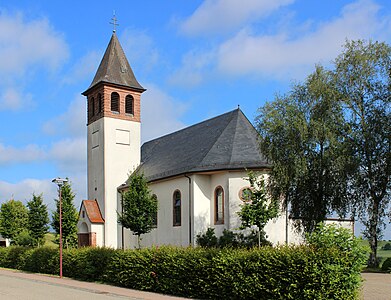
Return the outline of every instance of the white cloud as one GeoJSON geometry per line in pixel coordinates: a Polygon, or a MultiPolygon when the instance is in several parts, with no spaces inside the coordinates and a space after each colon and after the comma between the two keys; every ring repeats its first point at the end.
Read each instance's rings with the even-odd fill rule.
{"type": "Polygon", "coordinates": [[[70,139],[71,138],[61,140],[53,144],[48,154],[48,158],[54,161],[60,171],[67,173],[86,173],[87,153],[86,137],[78,137],[80,138],[70,139]]]}
{"type": "Polygon", "coordinates": [[[0,111],[3,110],[9,110],[18,111],[16,110],[24,109],[30,107],[33,103],[32,99],[32,95],[28,93],[27,94],[21,93],[16,89],[14,88],[8,87],[10,88],[6,88],[0,96],[0,111]]]}
{"type": "Polygon", "coordinates": [[[148,71],[152,70],[152,67],[158,63],[159,59],[159,54],[157,49],[154,44],[153,40],[146,32],[128,28],[126,28],[121,35],[121,44],[131,66],[136,66],[144,71],[148,71]]]}
{"type": "Polygon", "coordinates": [[[86,98],[78,94],[69,105],[68,109],[62,114],[53,118],[48,121],[44,123],[42,128],[43,132],[49,135],[64,135],[74,137],[82,137],[86,138],[86,98]]]}
{"type": "Polygon", "coordinates": [[[141,102],[141,131],[142,141],[144,142],[180,129],[186,126],[179,119],[186,110],[187,108],[183,102],[176,101],[157,87],[152,84],[148,84],[148,90],[143,94],[141,102]]]}
{"type": "MultiPolygon", "coordinates": [[[[39,180],[35,179],[25,179],[21,181],[16,183],[11,183],[4,181],[0,181],[0,201],[3,202],[7,201],[11,199],[19,200],[25,203],[31,199],[33,193],[38,194],[43,193],[44,199],[49,197],[52,201],[56,195],[56,188],[54,184],[48,179],[39,180]]],[[[48,203],[47,201],[44,202],[48,203]]]]}
{"type": "Polygon", "coordinates": [[[168,78],[168,82],[171,84],[183,86],[188,87],[193,87],[198,85],[205,81],[205,69],[210,67],[215,59],[216,55],[213,51],[207,52],[196,51],[192,50],[184,55],[182,59],[181,68],[176,71],[168,78]]]}
{"type": "Polygon", "coordinates": [[[55,165],[60,172],[71,173],[73,174],[86,173],[86,137],[80,137],[76,138],[67,138],[54,142],[51,146],[47,148],[32,144],[19,148],[11,146],[6,146],[0,143],[0,166],[13,165],[23,163],[27,164],[28,163],[50,161],[55,165]]]}
{"type": "Polygon", "coordinates": [[[4,74],[21,77],[27,69],[38,64],[44,66],[50,70],[54,70],[60,66],[68,57],[68,47],[62,35],[54,30],[50,25],[47,19],[27,21],[23,18],[22,14],[8,15],[4,13],[0,13],[0,69],[0,73],[4,74]]]}
{"type": "MultiPolygon", "coordinates": [[[[19,200],[25,204],[32,198],[32,194],[43,194],[44,203],[47,205],[49,213],[55,210],[55,206],[54,199],[58,198],[57,186],[51,182],[53,178],[39,179],[34,179],[28,178],[15,183],[12,183],[0,180],[0,204],[12,199],[19,200]]],[[[82,199],[86,199],[86,175],[80,176],[69,176],[72,188],[76,195],[74,205],[79,208],[82,199]]]]}
{"type": "Polygon", "coordinates": [[[64,76],[63,82],[66,84],[71,84],[80,82],[82,80],[93,80],[94,73],[97,69],[99,64],[102,57],[101,54],[95,51],[93,51],[88,53],[77,61],[73,66],[68,74],[64,76]]]}
{"type": "Polygon", "coordinates": [[[265,76],[272,76],[279,79],[283,78],[288,79],[302,77],[312,69],[317,62],[329,63],[339,54],[346,39],[376,38],[379,32],[386,30],[384,21],[378,16],[379,6],[371,1],[363,0],[345,6],[341,12],[341,16],[331,21],[320,24],[314,29],[292,39],[290,32],[282,32],[273,36],[257,36],[246,30],[242,30],[233,38],[220,45],[218,53],[218,68],[221,73],[238,75],[249,74],[259,74],[265,76]]]}
{"type": "Polygon", "coordinates": [[[224,41],[212,49],[205,49],[196,51],[192,50],[183,56],[181,67],[169,78],[169,82],[186,87],[198,85],[213,74],[218,73],[223,76],[242,76],[255,75],[263,78],[290,81],[294,79],[302,79],[313,70],[315,64],[320,63],[328,65],[342,51],[342,47],[346,40],[363,39],[388,40],[391,35],[391,16],[380,15],[381,8],[372,0],[360,0],[344,6],[341,10],[340,15],[328,21],[317,23],[312,20],[304,20],[300,25],[296,22],[294,26],[287,24],[293,21],[284,19],[283,26],[275,25],[277,33],[273,35],[262,35],[255,33],[248,27],[240,30],[231,38],[224,41]]]}
{"type": "Polygon", "coordinates": [[[46,155],[44,150],[38,146],[33,144],[26,146],[22,148],[18,148],[10,146],[6,146],[0,143],[0,165],[6,165],[16,163],[24,163],[34,161],[38,161],[44,159],[46,155]]]}
{"type": "Polygon", "coordinates": [[[236,0],[206,0],[200,5],[192,15],[181,24],[180,29],[182,32],[188,35],[206,34],[215,33],[226,32],[230,30],[236,29],[245,23],[265,16],[285,5],[291,4],[295,0],[244,0],[240,1],[236,0]]]}

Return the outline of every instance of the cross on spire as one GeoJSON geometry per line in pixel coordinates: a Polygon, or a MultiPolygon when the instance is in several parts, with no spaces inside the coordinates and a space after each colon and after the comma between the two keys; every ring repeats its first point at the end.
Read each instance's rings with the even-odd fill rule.
{"type": "Polygon", "coordinates": [[[112,22],[109,23],[113,25],[113,31],[115,34],[116,30],[116,27],[120,25],[116,22],[118,21],[115,14],[115,10],[113,13],[113,18],[111,18],[112,22]]]}

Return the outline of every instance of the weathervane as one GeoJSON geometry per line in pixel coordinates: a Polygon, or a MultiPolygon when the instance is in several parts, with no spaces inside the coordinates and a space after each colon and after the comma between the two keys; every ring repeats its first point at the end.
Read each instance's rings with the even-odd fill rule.
{"type": "Polygon", "coordinates": [[[114,21],[109,23],[113,25],[113,31],[115,34],[116,30],[116,27],[120,25],[117,23],[117,19],[115,13],[115,11],[113,11],[113,18],[110,20],[114,21]]]}

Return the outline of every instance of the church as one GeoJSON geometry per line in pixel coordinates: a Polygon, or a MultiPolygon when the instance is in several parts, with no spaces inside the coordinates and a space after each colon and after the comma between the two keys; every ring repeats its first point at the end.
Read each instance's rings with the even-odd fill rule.
{"type": "MultiPolygon", "coordinates": [[[[149,187],[158,200],[158,211],[155,228],[149,233],[142,236],[142,247],[165,244],[183,246],[196,245],[196,235],[204,232],[210,227],[214,228],[217,236],[221,235],[224,229],[235,231],[240,227],[240,221],[237,213],[244,202],[250,185],[247,179],[247,170],[253,170],[266,175],[271,166],[260,151],[257,131],[239,108],[145,143],[141,146],[140,131],[142,116],[140,105],[142,93],[146,90],[137,80],[114,31],[91,85],[82,94],[87,97],[87,140],[88,200],[82,201],[79,213],[78,230],[79,246],[102,246],[116,248],[133,248],[137,246],[137,238],[127,229],[117,223],[117,212],[121,212],[121,193],[127,189],[126,181],[129,175],[136,169],[144,174],[148,181],[149,187]]],[[[269,222],[265,228],[268,238],[273,244],[300,241],[300,236],[294,232],[292,225],[284,210],[278,217],[269,222]]],[[[343,225],[351,228],[352,224],[350,220],[343,225]]]]}

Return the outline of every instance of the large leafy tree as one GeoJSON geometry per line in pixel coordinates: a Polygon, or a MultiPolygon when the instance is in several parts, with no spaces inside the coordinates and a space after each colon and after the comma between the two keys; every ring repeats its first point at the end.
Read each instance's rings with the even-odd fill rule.
{"type": "MultiPolygon", "coordinates": [[[[72,190],[70,183],[65,183],[61,188],[62,210],[62,241],[66,248],[75,247],[77,246],[77,231],[78,213],[74,203],[75,194],[72,190]]],[[[53,214],[51,224],[55,231],[59,240],[60,227],[59,226],[59,199],[55,199],[57,209],[53,214]]]]}
{"type": "Polygon", "coordinates": [[[135,172],[130,175],[128,182],[128,190],[122,194],[122,212],[118,213],[118,222],[123,226],[131,230],[135,236],[137,234],[138,242],[138,246],[140,249],[140,236],[151,231],[155,226],[155,220],[158,208],[157,198],[152,195],[147,182],[143,174],[138,174],[135,172]]]}
{"type": "Polygon", "coordinates": [[[266,245],[267,237],[264,228],[268,222],[270,220],[277,217],[279,212],[279,207],[278,202],[276,199],[268,197],[267,192],[265,187],[265,183],[264,178],[260,175],[251,171],[249,171],[248,175],[251,188],[251,193],[250,193],[248,201],[243,204],[238,214],[242,223],[241,225],[241,229],[250,228],[255,225],[258,227],[258,241],[260,245],[262,240],[266,245]]]}
{"type": "Polygon", "coordinates": [[[351,129],[347,142],[352,151],[352,155],[356,168],[350,182],[351,186],[350,190],[353,207],[358,213],[366,228],[364,234],[369,239],[371,250],[369,266],[377,266],[377,242],[384,228],[384,220],[390,200],[391,180],[391,54],[391,47],[385,43],[360,41],[351,41],[346,43],[343,53],[339,55],[335,62],[335,72],[337,87],[343,101],[345,117],[351,129]]]}
{"type": "Polygon", "coordinates": [[[348,129],[344,121],[342,108],[339,104],[339,95],[335,88],[335,81],[332,73],[319,66],[302,84],[295,84],[288,94],[276,97],[275,101],[267,104],[259,110],[259,114],[256,120],[256,124],[261,136],[261,148],[263,152],[273,163],[269,187],[274,198],[278,199],[283,197],[286,208],[290,206],[293,217],[300,218],[299,227],[303,227],[305,231],[310,232],[314,229],[316,224],[324,219],[326,215],[335,210],[343,214],[347,206],[348,175],[350,171],[350,163],[348,149],[341,143],[348,129]]]}
{"type": "Polygon", "coordinates": [[[43,202],[42,194],[38,195],[33,194],[33,198],[28,202],[27,201],[27,206],[29,210],[28,213],[28,230],[33,241],[33,246],[39,246],[44,244],[44,236],[48,231],[49,227],[48,222],[49,224],[49,219],[47,207],[43,202]]]}
{"type": "Polygon", "coordinates": [[[4,238],[8,238],[13,239],[19,234],[23,231],[27,229],[28,219],[28,211],[21,201],[11,199],[1,205],[0,212],[0,233],[4,238]]]}

